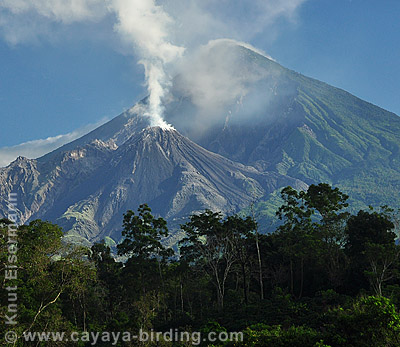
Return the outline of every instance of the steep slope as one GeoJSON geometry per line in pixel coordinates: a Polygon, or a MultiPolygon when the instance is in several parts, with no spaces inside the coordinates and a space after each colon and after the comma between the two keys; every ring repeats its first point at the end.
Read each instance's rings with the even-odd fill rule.
{"type": "Polygon", "coordinates": [[[6,187],[8,192],[18,190],[20,199],[24,206],[22,216],[24,220],[38,218],[54,221],[68,231],[70,237],[83,237],[87,240],[94,241],[110,236],[119,240],[123,213],[130,209],[136,209],[140,203],[148,203],[155,213],[176,224],[194,212],[201,211],[207,208],[224,212],[234,212],[249,205],[253,201],[289,184],[299,188],[306,188],[305,183],[277,173],[262,173],[252,167],[245,166],[208,151],[173,130],[167,130],[156,127],[149,127],[135,134],[119,147],[108,145],[98,140],[88,144],[77,150],[57,154],[46,162],[22,159],[0,172],[1,186],[6,187]],[[10,176],[15,180],[10,182],[10,176]]]}
{"type": "Polygon", "coordinates": [[[64,153],[84,146],[96,140],[106,143],[111,143],[116,146],[120,146],[122,144],[134,133],[143,129],[149,125],[149,121],[146,117],[142,117],[144,106],[147,99],[144,99],[128,110],[85,135],[71,142],[66,144],[55,150],[39,158],[38,161],[44,163],[57,157],[64,153]]]}
{"type": "Polygon", "coordinates": [[[144,99],[131,109],[83,137],[64,146],[36,160],[19,158],[6,168],[0,169],[0,216],[7,215],[7,195],[11,192],[18,192],[20,218],[22,222],[38,218],[47,219],[61,224],[69,233],[92,241],[108,235],[118,238],[121,227],[122,214],[128,209],[136,209],[139,204],[148,202],[155,212],[176,224],[191,213],[207,208],[231,213],[247,206],[252,201],[260,199],[259,209],[263,212],[272,212],[278,202],[278,189],[289,184],[298,188],[304,188],[306,184],[326,182],[338,187],[350,195],[354,208],[386,204],[396,207],[400,204],[400,117],[359,99],[344,91],[286,69],[269,58],[241,45],[223,41],[211,46],[206,61],[210,64],[196,74],[209,73],[200,80],[208,86],[215,82],[220,90],[200,90],[191,78],[197,74],[176,75],[166,109],[166,118],[178,131],[147,128],[148,120],[143,116],[144,99]],[[223,80],[213,67],[222,57],[228,57],[222,63],[227,81],[223,80]]]}
{"type": "Polygon", "coordinates": [[[308,183],[328,182],[341,188],[350,195],[354,203],[358,206],[387,204],[395,206],[400,203],[400,117],[362,100],[344,91],[296,73],[257,53],[244,47],[228,44],[231,55],[236,55],[241,65],[245,65],[251,77],[256,71],[260,78],[255,82],[249,81],[247,89],[220,112],[219,122],[215,121],[203,132],[196,134],[187,118],[189,109],[193,115],[197,113],[193,95],[185,94],[185,88],[179,85],[179,78],[175,82],[175,102],[171,103],[167,117],[168,121],[176,125],[179,131],[190,136],[207,149],[248,165],[252,165],[261,170],[274,171],[300,179],[308,183]]]}
{"type": "Polygon", "coordinates": [[[17,193],[18,197],[18,207],[19,221],[22,223],[34,218],[45,218],[52,215],[51,211],[56,210],[58,206],[62,205],[65,198],[71,192],[79,189],[94,172],[108,160],[111,153],[116,149],[115,145],[105,143],[99,140],[96,140],[84,146],[52,156],[48,161],[32,160],[26,158],[20,157],[5,168],[0,168],[0,211],[2,216],[7,216],[7,198],[10,193],[17,193]]]}

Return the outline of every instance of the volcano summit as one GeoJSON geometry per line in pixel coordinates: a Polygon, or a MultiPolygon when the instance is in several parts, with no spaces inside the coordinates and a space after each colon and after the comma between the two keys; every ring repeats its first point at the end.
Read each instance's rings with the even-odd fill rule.
{"type": "Polygon", "coordinates": [[[165,121],[172,124],[176,130],[167,128],[149,127],[148,119],[143,116],[147,101],[143,100],[128,111],[84,136],[38,159],[19,158],[7,167],[0,169],[0,215],[7,216],[7,197],[10,192],[18,193],[18,212],[22,223],[39,218],[58,223],[69,236],[92,242],[109,236],[119,241],[123,213],[143,203],[149,204],[155,214],[163,217],[175,226],[191,214],[207,208],[225,213],[236,213],[256,200],[261,213],[283,186],[291,185],[297,189],[306,188],[309,184],[325,182],[338,187],[350,196],[350,200],[356,208],[371,204],[397,206],[400,202],[400,118],[394,114],[359,99],[346,92],[287,69],[265,56],[246,47],[222,40],[206,48],[207,64],[217,63],[225,56],[225,65],[221,68],[194,61],[197,70],[189,76],[184,68],[177,74],[165,107],[165,121]]]}

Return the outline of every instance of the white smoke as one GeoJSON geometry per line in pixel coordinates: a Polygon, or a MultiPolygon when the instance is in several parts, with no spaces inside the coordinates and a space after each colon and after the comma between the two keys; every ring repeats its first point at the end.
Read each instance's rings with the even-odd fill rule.
{"type": "Polygon", "coordinates": [[[170,127],[163,119],[163,100],[170,84],[170,77],[166,74],[165,65],[170,63],[182,56],[185,48],[172,44],[169,40],[169,32],[168,27],[173,24],[172,18],[165,12],[161,6],[157,5],[154,0],[109,0],[109,9],[115,12],[118,20],[115,29],[132,49],[139,51],[139,55],[142,59],[138,62],[143,65],[145,70],[145,74],[149,96],[149,105],[147,113],[145,115],[149,117],[152,126],[170,127]]]}
{"type": "Polygon", "coordinates": [[[148,109],[144,116],[149,116],[151,125],[156,126],[169,127],[162,118],[163,110],[163,100],[170,84],[170,79],[164,67],[183,55],[184,48],[170,43],[170,28],[174,23],[173,19],[163,10],[162,6],[156,4],[154,0],[30,0],[1,0],[0,5],[0,25],[8,41],[15,44],[18,40],[30,36],[30,31],[16,28],[9,30],[12,25],[9,16],[5,16],[1,10],[6,11],[15,19],[26,14],[33,14],[39,17],[44,18],[51,22],[56,22],[67,24],[78,22],[99,20],[108,14],[114,14],[117,22],[114,28],[128,48],[131,54],[134,54],[140,58],[139,62],[144,66],[146,83],[149,94],[149,102],[148,109]]]}
{"type": "Polygon", "coordinates": [[[236,99],[247,94],[248,86],[265,77],[265,71],[259,69],[251,70],[247,61],[244,61],[239,51],[235,48],[239,46],[246,48],[269,59],[273,60],[270,56],[246,43],[240,42],[230,39],[213,40],[199,47],[181,63],[178,70],[179,76],[179,81],[178,88],[182,88],[181,92],[185,95],[189,95],[193,103],[199,108],[205,108],[209,110],[218,110],[219,108],[231,103],[236,99]]]}
{"type": "MultiPolygon", "coordinates": [[[[149,94],[147,110],[144,115],[149,117],[151,125],[168,126],[163,117],[164,107],[171,85],[171,76],[178,71],[188,70],[191,80],[188,84],[193,93],[199,93],[197,103],[207,102],[210,110],[214,105],[217,112],[219,106],[226,103],[227,95],[237,97],[246,93],[246,88],[240,76],[234,76],[237,72],[228,66],[231,59],[225,56],[213,57],[223,59],[219,61],[214,60],[210,68],[215,76],[203,75],[202,67],[197,68],[194,63],[191,71],[189,63],[183,63],[184,67],[177,63],[186,51],[196,51],[198,60],[200,56],[205,61],[198,63],[202,66],[209,60],[204,48],[197,48],[210,40],[229,36],[243,40],[247,40],[266,28],[271,29],[278,18],[293,19],[299,6],[307,0],[260,0],[235,2],[227,0],[96,0],[0,0],[0,33],[9,43],[13,44],[36,39],[35,35],[41,37],[54,35],[56,25],[67,27],[77,24],[107,26],[113,20],[114,29],[130,54],[135,55],[144,68],[146,85],[149,94]],[[225,80],[220,80],[221,75],[225,80]]],[[[184,55],[196,57],[189,52],[184,55]]]]}
{"type": "Polygon", "coordinates": [[[177,68],[172,90],[174,98],[172,102],[168,107],[167,117],[169,122],[176,125],[179,130],[193,139],[198,139],[211,128],[217,125],[221,126],[230,122],[239,123],[245,121],[255,121],[258,116],[266,114],[271,100],[272,95],[270,87],[281,72],[276,68],[265,68],[255,60],[258,55],[264,57],[259,60],[264,62],[266,58],[273,61],[268,55],[246,43],[228,39],[218,39],[201,46],[186,55],[177,68]]]}

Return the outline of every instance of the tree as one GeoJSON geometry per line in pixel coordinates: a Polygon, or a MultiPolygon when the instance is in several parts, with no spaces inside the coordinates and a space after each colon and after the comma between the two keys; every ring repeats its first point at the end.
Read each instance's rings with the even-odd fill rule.
{"type": "MultiPolygon", "coordinates": [[[[123,267],[123,263],[115,261],[111,253],[111,249],[103,242],[93,244],[91,248],[91,253],[89,258],[95,265],[97,272],[97,284],[96,291],[97,302],[92,303],[93,306],[99,306],[101,314],[95,315],[101,322],[113,320],[118,321],[118,316],[124,312],[124,306],[122,282],[121,276],[123,267]]],[[[94,310],[97,307],[93,307],[94,310]]]]}
{"type": "MultiPolygon", "coordinates": [[[[35,220],[26,225],[19,226],[17,232],[18,249],[17,256],[17,265],[18,275],[12,284],[4,281],[4,270],[0,275],[1,285],[18,286],[18,326],[16,330],[20,339],[23,333],[34,329],[38,331],[47,329],[49,331],[68,331],[73,327],[67,318],[68,315],[62,303],[72,302],[76,300],[83,304],[83,308],[79,312],[79,317],[77,317],[78,310],[73,310],[73,315],[77,316],[75,329],[86,329],[86,318],[87,308],[84,304],[87,292],[95,278],[95,268],[87,261],[88,249],[73,245],[67,245],[62,242],[63,233],[57,225],[39,220],[35,220]]],[[[5,228],[1,228],[1,254],[7,254],[6,245],[7,236],[5,228]]]]}
{"type": "Polygon", "coordinates": [[[291,187],[284,188],[281,193],[284,204],[277,210],[277,216],[284,222],[277,230],[276,236],[281,245],[281,250],[289,261],[290,285],[290,291],[294,295],[294,278],[298,277],[300,282],[298,297],[303,296],[305,265],[315,268],[316,265],[324,266],[331,282],[335,287],[340,284],[343,264],[344,229],[349,213],[341,211],[348,206],[347,202],[348,196],[344,194],[337,188],[332,188],[329,184],[322,184],[316,185],[311,185],[307,191],[297,191],[291,187]],[[295,267],[299,268],[299,273],[296,277],[294,272],[295,267]]]}
{"type": "Polygon", "coordinates": [[[324,329],[327,337],[325,341],[335,346],[373,347],[388,346],[400,346],[400,317],[393,303],[388,298],[380,297],[370,296],[358,299],[352,306],[346,309],[340,307],[332,310],[326,314],[325,321],[326,321],[324,329]]]}
{"type": "Polygon", "coordinates": [[[164,247],[161,242],[162,238],[168,236],[168,230],[166,221],[162,218],[155,218],[151,213],[150,207],[146,203],[139,206],[137,216],[132,210],[128,210],[124,215],[122,236],[125,237],[122,243],[117,246],[119,255],[127,255],[136,258],[147,259],[156,257],[160,260],[164,260],[173,253],[171,250],[164,247]]]}
{"type": "Polygon", "coordinates": [[[292,326],[287,329],[282,328],[280,325],[274,326],[270,326],[263,324],[256,324],[245,329],[244,334],[244,341],[233,345],[238,346],[244,345],[249,347],[264,346],[285,347],[289,346],[294,347],[301,347],[308,346],[312,347],[323,346],[330,347],[321,341],[321,334],[314,330],[308,327],[299,326],[299,327],[292,326]]]}
{"type": "Polygon", "coordinates": [[[259,239],[260,239],[258,227],[258,223],[256,221],[254,210],[254,204],[252,203],[250,207],[252,215],[252,217],[254,225],[254,236],[257,254],[258,268],[258,274],[260,289],[260,299],[264,301],[264,290],[263,275],[262,264],[260,248],[260,244],[259,239]]]}
{"type": "Polygon", "coordinates": [[[393,264],[398,260],[399,250],[395,243],[396,234],[392,231],[394,225],[385,213],[359,211],[358,215],[350,217],[347,226],[347,238],[346,250],[351,260],[352,268],[351,276],[358,279],[359,285],[363,286],[368,281],[375,295],[382,296],[382,284],[394,277],[393,264]]]}
{"type": "Polygon", "coordinates": [[[400,208],[396,209],[392,208],[387,205],[380,206],[381,212],[383,214],[393,223],[394,227],[392,231],[396,234],[396,238],[397,240],[400,236],[400,208]]]}
{"type": "Polygon", "coordinates": [[[317,185],[310,185],[305,196],[306,202],[307,205],[312,208],[319,212],[322,217],[324,223],[328,223],[330,221],[338,219],[341,215],[337,213],[347,207],[348,207],[348,203],[346,202],[349,197],[345,194],[340,191],[339,188],[332,188],[329,184],[321,183],[317,185]]]}
{"type": "Polygon", "coordinates": [[[307,193],[303,191],[298,192],[291,187],[287,187],[282,190],[281,194],[284,204],[278,210],[276,214],[284,223],[277,229],[277,235],[281,241],[280,246],[281,250],[286,256],[289,261],[290,283],[290,292],[294,296],[294,267],[297,262],[300,267],[300,282],[298,295],[299,299],[303,295],[304,277],[304,263],[306,258],[311,254],[310,250],[313,248],[313,244],[316,241],[313,222],[311,217],[314,213],[313,209],[308,207],[308,200],[307,193]]]}
{"type": "Polygon", "coordinates": [[[151,213],[150,207],[146,204],[141,204],[138,209],[138,216],[132,210],[128,210],[124,215],[122,236],[125,237],[122,243],[117,246],[119,256],[120,255],[130,256],[127,265],[139,265],[142,280],[144,278],[143,267],[149,266],[155,260],[157,261],[159,274],[161,282],[163,283],[162,269],[162,265],[168,257],[173,255],[172,249],[168,249],[162,244],[161,240],[169,235],[166,221],[162,218],[155,218],[151,213]]]}
{"type": "MultiPolygon", "coordinates": [[[[241,268],[242,278],[243,294],[245,303],[248,304],[248,293],[247,268],[249,264],[249,250],[248,243],[249,239],[252,235],[251,232],[257,228],[256,222],[250,217],[242,218],[236,215],[230,216],[224,221],[223,226],[225,229],[229,230],[234,243],[234,247],[236,251],[236,258],[239,263],[241,268]]],[[[257,238],[256,244],[258,245],[258,232],[255,237],[257,238]]],[[[263,288],[261,285],[261,291],[263,288]]],[[[261,294],[261,298],[264,293],[261,294]]]]}
{"type": "MultiPolygon", "coordinates": [[[[124,214],[122,235],[126,238],[117,247],[119,255],[130,256],[123,270],[123,275],[126,288],[130,288],[133,295],[134,289],[139,281],[143,296],[149,291],[158,289],[159,285],[155,282],[152,286],[150,280],[154,271],[155,264],[158,269],[159,280],[162,288],[162,294],[158,301],[158,304],[161,300],[164,307],[164,320],[166,320],[165,299],[166,295],[165,284],[163,276],[163,269],[168,258],[173,255],[173,250],[165,247],[162,243],[161,240],[169,235],[166,221],[162,218],[155,218],[151,213],[150,207],[146,204],[139,205],[137,216],[131,209],[124,214]],[[152,287],[151,289],[145,287],[152,287]]],[[[142,300],[139,296],[138,300],[142,300]]]]}
{"type": "Polygon", "coordinates": [[[317,185],[311,185],[307,191],[306,197],[307,201],[307,205],[315,210],[314,214],[317,218],[316,225],[319,235],[321,241],[320,245],[322,248],[321,252],[323,256],[324,266],[327,271],[328,277],[330,282],[335,289],[343,283],[346,264],[346,259],[343,251],[346,241],[345,229],[350,213],[345,210],[348,206],[347,201],[349,197],[337,188],[332,188],[329,184],[321,183],[317,185]]]}
{"type": "Polygon", "coordinates": [[[243,231],[236,218],[224,221],[221,214],[207,210],[199,215],[192,215],[189,222],[181,226],[182,230],[185,231],[187,236],[180,243],[180,249],[182,260],[196,265],[203,269],[211,278],[216,289],[218,307],[223,310],[224,302],[226,281],[232,269],[233,264],[237,261],[238,229],[243,231]],[[234,227],[231,230],[229,226],[234,227]]]}

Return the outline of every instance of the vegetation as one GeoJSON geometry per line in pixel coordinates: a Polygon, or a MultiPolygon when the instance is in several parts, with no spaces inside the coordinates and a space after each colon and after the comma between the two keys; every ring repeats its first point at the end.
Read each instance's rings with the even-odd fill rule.
{"type": "MultiPolygon", "coordinates": [[[[349,214],[348,196],[326,184],[310,185],[308,191],[297,191],[288,186],[281,191],[283,203],[276,212],[281,224],[269,235],[258,234],[259,226],[252,216],[226,216],[207,210],[191,217],[181,228],[187,236],[178,243],[179,255],[165,247],[162,241],[168,234],[167,223],[161,218],[154,217],[148,205],[141,205],[137,212],[129,211],[124,216],[122,234],[125,240],[115,247],[110,241],[94,244],[91,249],[63,243],[62,232],[57,225],[37,220],[18,228],[17,279],[8,279],[4,276],[11,260],[8,231],[11,221],[0,220],[0,278],[3,287],[1,293],[1,316],[5,318],[10,308],[9,286],[18,286],[18,324],[13,328],[20,337],[25,331],[87,331],[112,332],[167,331],[172,328],[180,331],[219,332],[243,331],[244,342],[200,342],[212,346],[400,346],[400,306],[399,247],[395,242],[398,223],[395,211],[385,206],[378,210],[361,210],[356,214],[349,214]]],[[[164,341],[153,344],[168,346],[181,344],[164,341]]],[[[117,346],[128,346],[137,343],[119,341],[117,346]]],[[[52,342],[58,346],[69,346],[68,342],[52,342]]],[[[3,324],[0,328],[2,336],[8,327],[3,324]]],[[[110,346],[110,342],[98,342],[98,345],[110,346]]],[[[20,338],[15,345],[24,346],[20,338]]]]}

